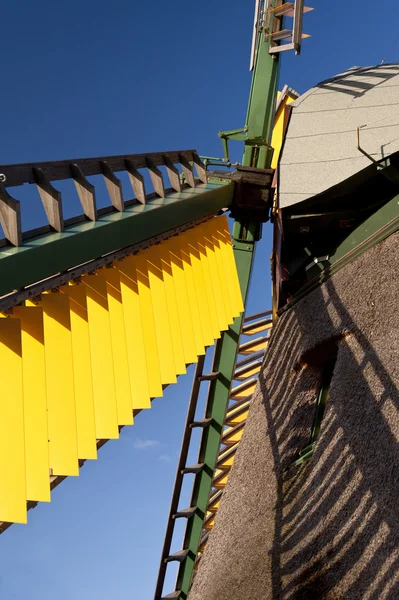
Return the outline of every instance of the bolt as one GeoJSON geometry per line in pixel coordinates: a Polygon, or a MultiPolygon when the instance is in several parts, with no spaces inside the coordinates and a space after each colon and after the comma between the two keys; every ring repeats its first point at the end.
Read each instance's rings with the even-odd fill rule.
{"type": "Polygon", "coordinates": [[[2,173],[0,173],[0,181],[1,183],[5,183],[6,181],[6,175],[2,173]]]}

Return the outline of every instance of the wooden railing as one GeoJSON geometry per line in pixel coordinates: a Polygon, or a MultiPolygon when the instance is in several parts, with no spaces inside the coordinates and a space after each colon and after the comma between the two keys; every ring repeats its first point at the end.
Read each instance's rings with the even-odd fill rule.
{"type": "Polygon", "coordinates": [[[53,186],[51,182],[69,179],[73,179],[85,217],[94,222],[97,218],[97,212],[95,186],[86,178],[95,175],[103,175],[112,207],[119,212],[125,209],[121,181],[114,173],[124,171],[128,173],[135,197],[138,202],[145,204],[148,196],[146,192],[144,176],[138,169],[146,169],[149,174],[155,194],[161,198],[165,197],[165,188],[163,175],[159,167],[164,166],[172,189],[176,192],[180,192],[182,188],[181,175],[176,164],[180,166],[184,181],[191,187],[195,187],[194,165],[197,177],[203,183],[207,182],[206,169],[195,150],[177,151],[113,156],[0,166],[0,223],[7,241],[15,246],[20,246],[22,242],[21,211],[20,202],[9,194],[7,188],[27,184],[36,184],[50,227],[54,230],[61,233],[64,229],[63,206],[61,192],[53,186]]]}

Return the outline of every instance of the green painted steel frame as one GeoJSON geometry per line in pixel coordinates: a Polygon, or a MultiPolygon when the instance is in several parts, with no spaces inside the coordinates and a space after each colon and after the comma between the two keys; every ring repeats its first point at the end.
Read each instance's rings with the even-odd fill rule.
{"type": "MultiPolygon", "coordinates": [[[[216,344],[212,372],[220,372],[218,379],[210,382],[206,416],[212,418],[211,424],[204,430],[200,447],[198,462],[204,464],[204,468],[198,473],[195,479],[190,506],[196,506],[197,510],[188,522],[183,547],[190,551],[181,566],[178,573],[176,589],[181,590],[180,599],[185,600],[189,591],[202,530],[205,517],[222,434],[232,380],[243,319],[242,315],[235,319],[233,323],[216,344]]],[[[248,229],[245,241],[235,239],[234,234],[240,231],[239,223],[235,223],[233,234],[233,246],[242,296],[245,302],[248,290],[257,235],[258,225],[253,226],[248,229]]]]}
{"type": "MultiPolygon", "coordinates": [[[[222,434],[225,416],[227,410],[243,317],[237,317],[231,327],[224,333],[216,345],[213,368],[213,372],[219,371],[221,375],[218,379],[210,384],[208,399],[207,416],[212,417],[212,425],[204,431],[201,443],[198,462],[204,463],[204,468],[195,478],[191,506],[196,506],[197,510],[192,517],[188,520],[183,548],[188,549],[188,555],[180,565],[176,583],[176,590],[180,590],[180,600],[185,600],[188,596],[208,502],[222,434]]],[[[279,65],[278,55],[269,55],[270,41],[264,41],[263,30],[258,33],[257,51],[248,107],[245,130],[247,134],[244,143],[243,165],[261,168],[270,168],[273,152],[270,146],[273,124],[279,65]]],[[[233,230],[233,244],[239,280],[245,304],[251,273],[256,242],[261,238],[261,223],[236,221],[233,230]]]]}
{"type": "Polygon", "coordinates": [[[329,259],[329,264],[319,274],[300,289],[292,300],[278,311],[278,315],[288,310],[303,298],[326,281],[342,268],[360,256],[369,249],[382,241],[390,235],[399,229],[399,194],[393,198],[350,233],[346,239],[337,247],[334,253],[329,259]]]}
{"type": "Polygon", "coordinates": [[[93,222],[85,221],[66,227],[63,233],[47,233],[27,240],[18,248],[7,246],[0,249],[0,296],[4,295],[51,276],[124,247],[139,243],[194,220],[214,214],[220,210],[230,206],[233,198],[234,184],[222,182],[213,182],[206,184],[200,184],[193,188],[185,188],[180,192],[170,193],[164,198],[155,198],[144,204],[134,204],[122,212],[113,211],[103,215],[93,222]]]}

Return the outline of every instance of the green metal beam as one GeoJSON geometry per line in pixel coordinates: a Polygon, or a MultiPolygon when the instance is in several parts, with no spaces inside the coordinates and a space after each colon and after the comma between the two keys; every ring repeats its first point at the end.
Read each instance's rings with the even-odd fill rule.
{"type": "Polygon", "coordinates": [[[244,152],[243,165],[261,168],[270,168],[272,157],[272,151],[270,144],[274,120],[274,112],[276,100],[279,68],[279,62],[278,55],[269,55],[270,42],[264,42],[264,32],[260,31],[258,35],[258,44],[248,106],[246,121],[247,138],[244,152]]]}
{"type": "MultiPolygon", "coordinates": [[[[198,507],[195,513],[188,521],[183,548],[189,549],[189,553],[180,567],[177,580],[177,589],[181,591],[180,598],[185,600],[189,591],[197,553],[211,489],[228,402],[243,318],[242,314],[235,319],[233,325],[223,334],[216,346],[212,371],[221,373],[216,381],[211,381],[209,390],[206,417],[212,417],[212,423],[204,431],[201,443],[198,462],[204,464],[204,468],[197,475],[194,484],[191,505],[198,507]]],[[[234,238],[234,234],[239,234],[239,226],[235,225],[233,236],[233,245],[241,291],[244,301],[247,296],[256,241],[257,225],[247,230],[245,240],[234,238]]]]}
{"type": "Polygon", "coordinates": [[[51,276],[124,247],[137,244],[197,219],[203,218],[231,205],[234,191],[234,184],[230,182],[214,182],[198,185],[194,188],[187,188],[179,192],[167,194],[166,198],[154,198],[145,204],[135,204],[129,207],[123,212],[110,212],[101,216],[94,222],[85,221],[66,227],[63,233],[52,232],[27,239],[21,247],[6,246],[0,249],[0,296],[51,276]]]}
{"type": "MultiPolygon", "coordinates": [[[[237,318],[227,332],[223,333],[215,348],[213,372],[220,372],[220,377],[210,384],[206,417],[213,417],[212,425],[204,431],[199,454],[199,462],[204,464],[204,468],[195,478],[191,506],[197,506],[197,510],[188,521],[183,548],[190,550],[180,566],[177,579],[176,589],[180,591],[180,600],[185,600],[189,592],[210,492],[217,459],[237,354],[243,316],[237,318]]],[[[274,119],[274,110],[277,91],[278,68],[279,64],[278,55],[269,55],[270,42],[264,42],[264,31],[258,33],[258,43],[247,114],[245,130],[243,165],[261,168],[270,168],[273,153],[270,143],[274,119]]],[[[261,224],[249,221],[236,221],[233,230],[233,246],[242,295],[246,300],[251,273],[256,242],[261,238],[261,224]]],[[[226,133],[227,138],[242,135],[236,131],[226,133]]],[[[228,155],[227,139],[225,139],[225,151],[228,155]]]]}
{"type": "Polygon", "coordinates": [[[325,264],[325,268],[320,273],[301,288],[296,294],[293,300],[288,303],[279,310],[279,315],[288,310],[299,301],[330,278],[342,268],[360,256],[365,252],[388,237],[393,233],[399,230],[399,195],[396,195],[382,207],[351,232],[343,242],[338,246],[325,264]]]}

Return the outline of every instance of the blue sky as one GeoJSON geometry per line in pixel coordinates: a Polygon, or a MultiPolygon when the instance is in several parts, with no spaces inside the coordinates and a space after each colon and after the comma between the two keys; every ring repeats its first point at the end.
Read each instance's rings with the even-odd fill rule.
{"type": "MultiPolygon", "coordinates": [[[[248,68],[254,2],[250,0],[189,2],[181,0],[144,2],[120,0],[71,0],[67,3],[23,0],[2,5],[1,124],[0,164],[196,147],[201,154],[218,156],[222,152],[217,130],[238,128],[244,124],[250,80],[248,68]]],[[[29,514],[29,526],[13,526],[0,537],[0,596],[5,600],[103,600],[148,600],[152,598],[191,381],[192,369],[154,403],[153,408],[138,415],[135,426],[123,431],[120,440],[110,442],[99,452],[99,460],[84,465],[79,478],[70,478],[54,491],[52,503],[41,505],[29,514]]],[[[337,3],[314,0],[315,12],[305,17],[304,30],[312,34],[299,57],[284,55],[280,80],[302,93],[319,81],[355,65],[379,64],[398,34],[399,6],[392,4],[383,17],[372,0],[355,0],[336,9],[337,3]]],[[[268,225],[258,251],[249,309],[253,312],[270,307],[270,229],[268,225]]],[[[33,210],[26,206],[26,228],[39,224],[33,210]]],[[[399,43],[389,56],[389,62],[399,61],[399,43]]],[[[30,196],[22,190],[20,198],[27,204],[30,196]]],[[[233,158],[240,158],[241,146],[237,144],[233,158]]]]}

